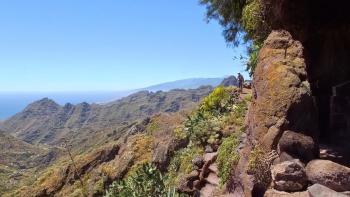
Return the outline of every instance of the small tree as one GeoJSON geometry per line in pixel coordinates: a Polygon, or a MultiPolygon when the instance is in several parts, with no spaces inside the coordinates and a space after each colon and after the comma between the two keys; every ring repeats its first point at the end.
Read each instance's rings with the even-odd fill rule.
{"type": "Polygon", "coordinates": [[[72,154],[72,145],[67,141],[69,140],[63,139],[62,147],[66,150],[68,154],[71,161],[71,163],[73,167],[75,176],[77,176],[79,180],[82,191],[83,196],[86,197],[88,196],[85,189],[83,181],[79,173],[78,174],[78,169],[76,165],[76,163],[72,154]]]}
{"type": "Polygon", "coordinates": [[[248,51],[249,59],[246,63],[247,69],[250,73],[252,75],[256,66],[257,61],[257,55],[260,49],[263,42],[266,38],[272,29],[266,18],[267,6],[265,6],[262,0],[200,0],[201,4],[206,6],[207,10],[207,20],[215,19],[222,25],[224,29],[223,34],[226,40],[229,45],[238,46],[241,40],[245,43],[248,42],[248,51]]]}

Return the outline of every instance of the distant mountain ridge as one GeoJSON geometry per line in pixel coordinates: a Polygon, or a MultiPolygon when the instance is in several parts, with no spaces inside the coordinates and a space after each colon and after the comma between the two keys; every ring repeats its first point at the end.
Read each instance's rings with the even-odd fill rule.
{"type": "Polygon", "coordinates": [[[163,83],[147,87],[139,89],[140,90],[157,91],[161,90],[162,91],[168,91],[174,89],[193,89],[198,88],[201,86],[205,86],[209,85],[214,87],[219,85],[224,79],[223,77],[219,77],[215,78],[193,78],[178,80],[170,82],[163,83]]]}
{"type": "Polygon", "coordinates": [[[0,93],[0,120],[4,120],[25,108],[29,104],[44,97],[48,97],[54,100],[59,104],[63,105],[68,102],[75,104],[83,102],[92,103],[99,103],[101,104],[111,102],[129,95],[136,92],[144,90],[155,92],[160,90],[163,91],[168,91],[172,89],[193,89],[209,85],[215,87],[221,82],[223,78],[218,77],[216,78],[195,78],[179,80],[171,82],[162,83],[143,88],[136,89],[132,90],[116,91],[88,92],[55,92],[47,93],[43,92],[23,93],[0,93]]]}
{"type": "Polygon", "coordinates": [[[226,78],[222,80],[223,81],[219,84],[226,87],[229,86],[238,86],[238,82],[239,83],[237,78],[234,76],[230,76],[226,78]]]}
{"type": "Polygon", "coordinates": [[[166,92],[160,91],[156,92],[142,91],[132,94],[119,100],[103,104],[89,104],[85,102],[75,105],[68,103],[62,106],[50,99],[45,98],[30,104],[21,112],[0,123],[0,129],[31,144],[40,144],[59,145],[64,138],[78,140],[89,140],[94,139],[94,135],[107,128],[117,128],[126,123],[141,119],[159,112],[175,112],[185,108],[191,107],[203,97],[209,94],[212,89],[211,85],[195,89],[191,89],[187,90],[179,89],[166,92]]]}

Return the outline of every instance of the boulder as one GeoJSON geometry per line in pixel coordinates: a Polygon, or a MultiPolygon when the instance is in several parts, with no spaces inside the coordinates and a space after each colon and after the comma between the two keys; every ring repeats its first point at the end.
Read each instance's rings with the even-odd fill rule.
{"type": "Polygon", "coordinates": [[[214,152],[212,153],[205,153],[204,156],[204,160],[205,162],[201,170],[200,175],[200,177],[199,175],[201,181],[205,179],[209,174],[212,171],[209,168],[215,161],[217,157],[218,152],[214,152]]]}
{"type": "Polygon", "coordinates": [[[192,163],[195,169],[199,169],[202,168],[205,162],[204,163],[204,158],[202,156],[199,156],[195,157],[192,161],[192,163]]]}
{"type": "Polygon", "coordinates": [[[299,192],[290,193],[276,190],[272,189],[270,189],[265,192],[264,197],[310,197],[309,193],[307,191],[299,192]]]}
{"type": "Polygon", "coordinates": [[[311,197],[347,197],[347,195],[340,193],[337,192],[329,188],[319,184],[315,184],[307,188],[309,189],[307,190],[310,196],[311,197]]]}
{"type": "Polygon", "coordinates": [[[216,160],[217,156],[218,153],[216,152],[212,152],[214,153],[205,153],[204,156],[204,160],[205,162],[209,162],[212,163],[216,160]]]}
{"type": "Polygon", "coordinates": [[[285,152],[295,158],[298,158],[305,162],[307,162],[311,160],[316,158],[318,155],[319,151],[312,138],[303,134],[294,132],[289,130],[285,131],[284,131],[278,143],[278,148],[279,152],[285,152]]]}
{"type": "Polygon", "coordinates": [[[193,181],[197,179],[198,179],[199,175],[199,172],[196,170],[193,171],[189,174],[186,176],[185,175],[185,180],[189,181],[193,181]]]}
{"type": "Polygon", "coordinates": [[[306,187],[307,183],[307,179],[305,171],[304,166],[299,160],[293,160],[289,161],[286,161],[272,166],[271,171],[272,179],[274,188],[280,191],[289,191],[287,192],[299,191],[306,187]]]}
{"type": "Polygon", "coordinates": [[[209,173],[208,177],[205,178],[206,183],[208,183],[215,186],[219,186],[220,179],[219,178],[216,174],[212,173],[209,173]]]}
{"type": "Polygon", "coordinates": [[[170,134],[167,134],[166,131],[162,135],[158,134],[159,132],[157,134],[153,134],[155,135],[152,149],[153,149],[152,161],[157,167],[160,171],[165,172],[170,162],[170,160],[175,151],[186,146],[188,142],[188,140],[187,139],[183,139],[181,140],[176,138],[170,134]]]}
{"type": "Polygon", "coordinates": [[[197,180],[196,179],[193,183],[193,187],[198,190],[200,190],[203,186],[204,185],[203,181],[197,180]]]}
{"type": "Polygon", "coordinates": [[[218,167],[216,163],[212,163],[209,167],[209,170],[214,173],[216,174],[220,174],[219,173],[218,167]]]}
{"type": "Polygon", "coordinates": [[[108,176],[109,179],[114,180],[118,180],[122,179],[132,165],[135,158],[135,156],[134,152],[130,151],[125,151],[122,155],[115,157],[117,158],[113,160],[110,162],[105,164],[105,165],[100,167],[101,172],[103,168],[104,167],[113,169],[108,176]]]}
{"type": "Polygon", "coordinates": [[[278,158],[274,160],[273,164],[276,164],[281,163],[285,161],[289,161],[294,159],[296,158],[294,158],[287,153],[285,152],[281,152],[280,154],[279,152],[279,156],[278,158]]]}
{"type": "Polygon", "coordinates": [[[350,191],[350,168],[341,165],[331,161],[327,160],[322,160],[316,159],[318,160],[313,160],[307,164],[306,169],[306,173],[309,180],[310,181],[315,184],[320,184],[338,192],[349,191],[350,191]]]}
{"type": "Polygon", "coordinates": [[[214,152],[213,148],[209,145],[208,144],[205,148],[205,153],[210,153],[214,152]]]}
{"type": "Polygon", "coordinates": [[[198,180],[199,178],[199,172],[195,170],[189,174],[183,177],[180,182],[178,188],[179,191],[183,193],[192,194],[196,189],[194,187],[194,181],[198,180]]]}

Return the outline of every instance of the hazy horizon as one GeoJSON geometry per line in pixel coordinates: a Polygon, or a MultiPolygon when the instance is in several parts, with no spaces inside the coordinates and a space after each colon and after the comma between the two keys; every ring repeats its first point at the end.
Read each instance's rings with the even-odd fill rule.
{"type": "MultiPolygon", "coordinates": [[[[80,93],[98,93],[117,92],[127,92],[141,90],[145,88],[146,88],[159,85],[162,84],[171,83],[179,81],[189,80],[198,79],[210,79],[225,78],[229,76],[227,75],[223,76],[211,77],[198,77],[184,78],[168,81],[163,81],[159,83],[153,84],[149,84],[144,86],[140,86],[135,88],[123,89],[119,89],[101,90],[97,90],[99,89],[93,90],[55,90],[42,90],[44,91],[36,90],[26,90],[14,91],[10,90],[6,91],[0,91],[0,95],[5,94],[13,94],[32,93],[36,93],[40,94],[49,93],[73,93],[71,94],[80,93]]],[[[247,78],[247,80],[250,80],[250,78],[247,78]]]]}
{"type": "Polygon", "coordinates": [[[86,102],[90,103],[114,100],[126,95],[131,91],[159,84],[186,79],[223,77],[241,72],[248,79],[248,74],[245,70],[245,66],[239,57],[246,55],[246,45],[241,45],[236,48],[228,47],[222,34],[222,27],[215,21],[207,23],[205,19],[206,7],[199,5],[198,0],[166,2],[159,0],[148,2],[118,2],[111,0],[100,2],[78,0],[46,1],[34,0],[29,2],[25,1],[14,0],[0,3],[0,24],[2,28],[0,35],[0,66],[1,70],[0,85],[0,119],[3,119],[21,110],[29,103],[44,97],[52,98],[60,104],[86,102]]]}
{"type": "Polygon", "coordinates": [[[102,2],[72,1],[66,0],[58,1],[46,1],[34,0],[29,2],[14,0],[0,3],[0,24],[2,28],[0,35],[0,52],[1,56],[0,65],[2,77],[0,79],[0,92],[12,91],[33,92],[105,91],[135,89],[174,80],[198,77],[204,78],[231,75],[236,75],[239,71],[248,77],[245,67],[239,58],[233,58],[245,54],[246,50],[245,46],[234,48],[228,47],[222,35],[222,27],[214,21],[209,23],[205,21],[205,7],[198,4],[198,0],[166,2],[159,0],[148,2],[117,2],[110,0],[102,2]]]}
{"type": "Polygon", "coordinates": [[[171,84],[176,84],[177,82],[188,81],[204,80],[213,79],[221,79],[225,77],[217,77],[215,78],[197,78],[181,79],[173,81],[166,81],[162,83],[158,84],[153,84],[149,86],[145,87],[141,87],[134,89],[127,90],[95,91],[47,91],[39,92],[41,91],[11,92],[0,92],[0,120],[3,120],[21,111],[29,104],[35,101],[39,100],[43,98],[48,98],[53,100],[59,104],[63,105],[67,103],[76,104],[84,102],[91,103],[104,103],[114,101],[122,98],[136,92],[148,89],[151,91],[155,88],[158,90],[166,88],[166,92],[169,89],[167,86],[163,87],[162,85],[171,84]]]}

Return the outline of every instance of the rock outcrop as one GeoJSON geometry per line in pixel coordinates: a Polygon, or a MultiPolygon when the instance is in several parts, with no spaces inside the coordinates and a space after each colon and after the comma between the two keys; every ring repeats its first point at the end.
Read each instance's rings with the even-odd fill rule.
{"type": "Polygon", "coordinates": [[[340,192],[346,191],[350,191],[350,168],[341,165],[328,160],[314,160],[310,162],[309,162],[306,167],[306,173],[308,177],[308,178],[312,183],[319,184],[323,185],[333,190],[340,192]]]}
{"type": "Polygon", "coordinates": [[[154,116],[150,123],[152,125],[156,127],[152,133],[153,138],[152,149],[153,154],[152,157],[152,163],[155,164],[160,171],[165,172],[174,153],[176,151],[181,148],[185,147],[188,143],[188,139],[184,138],[179,138],[175,136],[174,131],[178,125],[186,119],[179,114],[175,114],[161,113],[163,114],[158,114],[154,116]]]}
{"type": "Polygon", "coordinates": [[[283,131],[288,129],[293,131],[302,132],[312,136],[316,130],[315,119],[315,110],[312,98],[309,84],[307,80],[306,65],[303,56],[303,47],[300,42],[293,40],[292,36],[286,31],[273,31],[266,40],[263,47],[260,51],[258,64],[254,74],[253,87],[253,92],[254,98],[248,113],[248,123],[251,141],[258,141],[270,132],[275,133],[272,141],[266,140],[261,142],[266,150],[275,149],[279,138],[283,131]],[[270,131],[276,126],[277,131],[270,131]]]}
{"type": "Polygon", "coordinates": [[[253,99],[247,115],[247,140],[244,149],[240,152],[241,157],[235,172],[235,181],[233,187],[237,195],[254,196],[254,193],[258,193],[263,194],[267,183],[262,187],[257,185],[254,176],[247,174],[247,167],[250,159],[249,154],[258,146],[264,153],[268,153],[273,150],[277,150],[278,143],[284,131],[291,130],[312,137],[316,136],[317,129],[315,109],[311,93],[310,86],[307,80],[306,64],[303,55],[303,47],[300,42],[293,39],[289,32],[281,30],[272,32],[265,41],[263,46],[259,54],[258,63],[254,74],[253,87],[253,99]]]}

